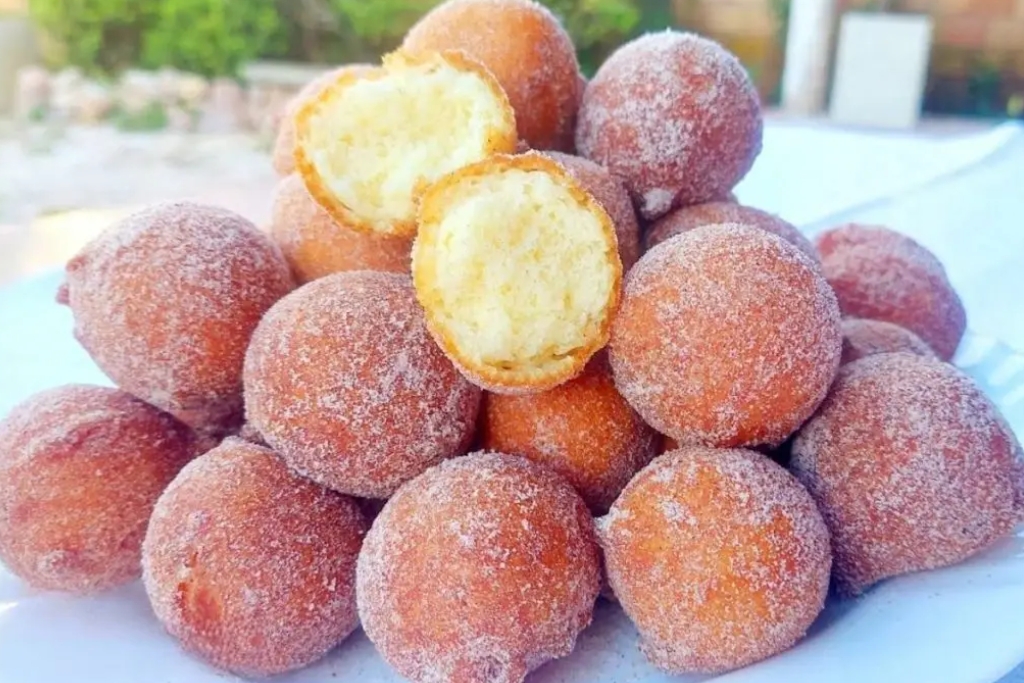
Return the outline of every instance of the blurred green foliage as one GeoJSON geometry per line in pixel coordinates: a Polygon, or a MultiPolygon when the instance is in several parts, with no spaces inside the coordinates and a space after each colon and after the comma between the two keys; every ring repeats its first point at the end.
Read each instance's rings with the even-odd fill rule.
{"type": "Polygon", "coordinates": [[[29,0],[30,14],[45,34],[44,48],[49,60],[57,65],[76,65],[89,73],[107,73],[138,64],[141,54],[143,35],[154,19],[160,0],[29,0]]]}
{"type": "Polygon", "coordinates": [[[243,63],[259,56],[282,49],[286,34],[275,0],[158,0],[158,8],[153,24],[145,33],[142,48],[142,65],[151,68],[169,66],[207,76],[234,75],[243,63]]]}
{"type": "MultiPolygon", "coordinates": [[[[75,65],[91,73],[113,73],[132,66],[158,67],[171,66],[209,76],[234,75],[241,64],[250,59],[268,56],[331,62],[369,60],[398,45],[408,28],[441,0],[30,0],[30,11],[52,45],[51,60],[56,66],[75,65]]],[[[563,22],[576,43],[585,72],[590,73],[610,50],[639,30],[648,5],[669,6],[665,0],[542,0],[563,22]]]]}
{"type": "Polygon", "coordinates": [[[410,27],[425,13],[438,4],[438,0],[374,0],[370,2],[366,0],[331,0],[332,7],[341,21],[363,40],[372,45],[385,45],[399,42],[410,27]]]}
{"type": "Polygon", "coordinates": [[[543,3],[562,19],[567,29],[572,36],[578,50],[585,51],[618,42],[630,34],[640,21],[641,14],[636,2],[629,0],[544,0],[543,3]]]}

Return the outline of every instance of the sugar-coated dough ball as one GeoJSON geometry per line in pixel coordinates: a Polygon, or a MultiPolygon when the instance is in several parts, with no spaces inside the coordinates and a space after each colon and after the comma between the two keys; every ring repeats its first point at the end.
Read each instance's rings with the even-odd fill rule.
{"type": "Polygon", "coordinates": [[[301,106],[296,116],[296,167],[311,195],[338,223],[359,231],[394,237],[413,238],[417,232],[416,213],[422,191],[447,173],[495,154],[514,152],[517,142],[515,116],[507,96],[491,73],[463,52],[424,52],[413,54],[401,51],[384,56],[382,68],[365,74],[349,73],[339,77],[301,106]]]}
{"type": "Polygon", "coordinates": [[[746,225],[766,230],[794,245],[815,262],[819,262],[819,256],[813,244],[792,224],[773,214],[729,200],[712,202],[683,207],[674,211],[655,222],[647,231],[645,240],[646,248],[650,249],[669,238],[687,231],[704,226],[726,223],[746,225]]]}
{"type": "Polygon", "coordinates": [[[803,427],[793,443],[790,468],[814,496],[830,528],[835,555],[834,581],[843,593],[856,594],[886,577],[958,563],[1011,532],[1022,517],[1020,446],[996,408],[975,383],[959,370],[938,360],[908,353],[885,353],[871,356],[844,366],[830,394],[816,416],[803,427]]]}
{"type": "Polygon", "coordinates": [[[329,86],[336,80],[349,74],[361,75],[372,72],[376,67],[368,64],[348,64],[327,71],[308,83],[287,103],[272,149],[272,165],[278,176],[285,177],[296,172],[295,159],[295,144],[296,140],[295,115],[305,104],[319,95],[320,91],[329,86]]]}
{"type": "Polygon", "coordinates": [[[402,676],[415,683],[521,683],[528,672],[549,660],[570,654],[579,633],[590,623],[600,581],[600,560],[591,517],[583,501],[562,478],[540,465],[509,455],[479,453],[441,463],[402,487],[387,503],[367,536],[357,569],[357,596],[362,627],[383,658],[402,676]]]}
{"type": "Polygon", "coordinates": [[[354,271],[332,275],[307,283],[269,310],[253,337],[245,366],[246,418],[293,469],[330,488],[359,497],[386,498],[400,485],[441,460],[465,452],[473,435],[482,392],[462,377],[430,337],[408,275],[367,271],[354,271]]]}
{"type": "Polygon", "coordinates": [[[959,297],[948,280],[944,267],[932,253],[911,238],[884,227],[850,224],[826,231],[817,237],[815,243],[821,256],[824,272],[837,297],[844,316],[872,319],[898,324],[916,334],[944,361],[953,358],[966,329],[966,312],[959,297]]]}
{"type": "Polygon", "coordinates": [[[220,446],[188,464],[157,502],[143,545],[143,576],[145,589],[157,618],[182,647],[217,667],[245,676],[267,676],[297,669],[318,660],[350,634],[358,625],[355,597],[355,565],[367,524],[356,502],[290,472],[273,451],[230,437],[220,446]]]}
{"type": "Polygon", "coordinates": [[[898,325],[882,321],[856,318],[845,318],[842,322],[843,342],[842,363],[845,364],[871,355],[904,351],[928,357],[937,358],[934,351],[914,333],[898,325]]]}
{"type": "Polygon", "coordinates": [[[38,393],[16,407],[0,424],[0,561],[15,574],[36,588],[89,594],[132,581],[140,575],[141,546],[148,520],[158,496],[195,453],[196,437],[189,428],[175,418],[122,391],[113,388],[85,385],[68,385],[38,393]]]}
{"type": "Polygon", "coordinates": [[[133,214],[100,234],[68,262],[58,301],[69,305],[74,317],[74,334],[102,370],[123,390],[175,415],[197,429],[224,432],[235,430],[242,422],[242,366],[250,336],[266,310],[295,286],[281,251],[248,220],[228,210],[189,202],[158,204],[133,214]]]}
{"type": "Polygon", "coordinates": [[[641,648],[654,665],[671,673],[717,673],[745,666],[782,652],[800,640],[822,609],[828,588],[831,559],[828,530],[812,498],[788,472],[764,456],[748,450],[689,447],[660,456],[634,478],[598,525],[609,581],[616,597],[640,633],[641,648]]]}
{"type": "Polygon", "coordinates": [[[507,94],[515,112],[518,134],[532,149],[571,151],[582,86],[575,49],[571,39],[558,19],[542,4],[533,0],[448,0],[427,13],[407,34],[402,48],[413,52],[428,51],[461,50],[490,70],[507,94]]]}
{"type": "Polygon", "coordinates": [[[811,415],[824,398],[837,370],[841,348],[840,317],[835,297],[816,265],[794,246],[765,230],[741,225],[706,226],[672,237],[645,254],[627,276],[622,305],[613,325],[609,353],[618,389],[649,425],[683,445],[740,446],[779,445],[811,415]]]}
{"type": "Polygon", "coordinates": [[[740,61],[717,43],[696,34],[667,31],[644,35],[618,48],[599,69],[585,90],[576,131],[576,152],[601,164],[624,180],[645,220],[655,219],[677,207],[712,201],[725,195],[748,173],[761,149],[762,119],[758,94],[740,61]]]}
{"type": "Polygon", "coordinates": [[[409,273],[412,239],[373,234],[357,231],[337,222],[312,199],[300,177],[293,173],[280,181],[276,189],[273,203],[270,231],[271,236],[280,247],[298,282],[302,284],[333,273],[355,270],[373,270],[409,273]]]}
{"type": "Polygon", "coordinates": [[[412,269],[417,298],[425,310],[431,335],[464,375],[483,388],[496,393],[535,393],[553,388],[580,374],[589,359],[607,343],[611,322],[619,302],[622,270],[612,218],[561,164],[535,151],[517,155],[497,155],[448,175],[426,190],[420,208],[418,233],[413,248],[412,269]]]}
{"type": "Polygon", "coordinates": [[[634,474],[654,457],[662,440],[625,401],[615,388],[605,354],[601,353],[594,357],[580,376],[551,390],[537,394],[516,396],[492,394],[486,395],[480,429],[483,448],[522,456],[547,466],[562,475],[573,485],[594,512],[604,513],[634,474]]]}
{"type": "Polygon", "coordinates": [[[614,225],[623,272],[627,272],[633,266],[640,256],[640,231],[636,215],[628,193],[623,183],[598,164],[584,158],[558,152],[547,152],[544,154],[561,164],[581,186],[594,197],[611,218],[614,225]]]}

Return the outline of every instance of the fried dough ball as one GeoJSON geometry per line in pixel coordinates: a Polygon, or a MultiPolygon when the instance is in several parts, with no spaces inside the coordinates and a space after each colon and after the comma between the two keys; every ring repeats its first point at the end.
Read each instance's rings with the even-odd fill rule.
{"type": "Polygon", "coordinates": [[[614,224],[623,271],[627,272],[640,257],[640,231],[636,215],[628,193],[621,181],[610,174],[606,169],[587,159],[558,152],[546,152],[545,155],[559,163],[579,184],[585,190],[591,194],[608,214],[614,224]]]}
{"type": "Polygon", "coordinates": [[[944,268],[931,252],[909,237],[883,227],[852,224],[835,228],[819,235],[816,240],[826,276],[835,292],[844,316],[872,319],[896,324],[916,334],[944,361],[953,358],[966,329],[966,314],[961,300],[949,282],[944,268]]]}
{"type": "Polygon", "coordinates": [[[340,224],[368,233],[411,238],[416,232],[416,209],[421,192],[431,183],[447,173],[497,153],[512,153],[516,147],[515,117],[507,97],[490,72],[461,52],[423,53],[413,56],[399,51],[384,57],[383,69],[360,75],[350,73],[339,78],[301,108],[296,117],[296,166],[311,195],[340,224]]]}
{"type": "Polygon", "coordinates": [[[580,155],[597,162],[625,181],[643,218],[652,220],[664,215],[674,208],[711,201],[728,193],[747,174],[761,149],[762,123],[759,96],[741,62],[717,43],[694,34],[669,31],[644,35],[622,46],[607,59],[589,83],[582,102],[576,133],[576,148],[580,155]]]}
{"type": "Polygon", "coordinates": [[[867,357],[844,366],[830,394],[816,416],[803,427],[793,443],[791,469],[814,496],[831,530],[835,555],[834,579],[841,593],[857,594],[884,578],[958,563],[1011,532],[1022,517],[1020,446],[994,405],[971,379],[949,364],[910,353],[887,353],[867,357]]]}
{"type": "Polygon", "coordinates": [[[334,490],[359,497],[386,498],[400,485],[441,460],[465,452],[473,436],[482,392],[463,378],[429,336],[408,275],[355,270],[325,277],[303,286],[271,308],[256,331],[246,359],[244,379],[247,418],[268,443],[296,471],[334,490]]]}
{"type": "Polygon", "coordinates": [[[571,151],[582,83],[574,45],[561,23],[545,6],[532,0],[448,0],[427,13],[407,34],[402,47],[411,52],[461,50],[492,72],[507,94],[515,113],[519,136],[535,150],[571,151]]]}
{"type": "Polygon", "coordinates": [[[480,386],[496,393],[534,393],[552,388],[580,374],[589,358],[607,343],[610,323],[618,304],[622,271],[612,220],[600,205],[557,162],[534,152],[514,156],[500,155],[450,174],[428,190],[421,203],[419,232],[413,248],[412,269],[417,296],[425,311],[432,336],[465,375],[480,386]]]}
{"type": "Polygon", "coordinates": [[[478,453],[442,463],[402,487],[387,503],[367,536],[357,567],[357,598],[363,629],[385,660],[401,675],[414,683],[475,683],[484,682],[520,683],[528,672],[549,660],[572,652],[578,634],[590,623],[600,583],[600,559],[591,518],[583,501],[564,480],[549,470],[524,459],[507,455],[478,453]]]}
{"type": "Polygon", "coordinates": [[[701,227],[668,239],[644,255],[627,277],[622,305],[613,326],[609,352],[617,388],[649,425],[683,445],[738,446],[779,445],[815,411],[825,396],[838,368],[841,348],[840,317],[835,297],[816,265],[797,248],[765,230],[738,224],[701,227]]]}
{"type": "Polygon", "coordinates": [[[295,157],[296,138],[295,117],[299,110],[309,101],[316,98],[322,90],[328,87],[336,80],[349,74],[360,75],[372,72],[376,67],[369,64],[348,64],[328,71],[309,82],[286,105],[277,134],[272,152],[272,165],[277,174],[283,178],[296,172],[295,157]]]}
{"type": "Polygon", "coordinates": [[[610,585],[623,608],[640,632],[641,648],[652,664],[670,673],[716,673],[742,667],[782,652],[800,640],[821,610],[828,590],[831,559],[828,530],[812,498],[788,472],[764,456],[748,450],[689,447],[660,456],[634,478],[598,525],[610,585]]]}
{"type": "Polygon", "coordinates": [[[113,388],[85,385],[68,385],[38,393],[16,407],[0,424],[0,562],[36,589],[93,593],[135,580],[140,574],[141,545],[149,517],[158,496],[195,453],[195,434],[172,416],[122,391],[113,388]]]}
{"type": "Polygon", "coordinates": [[[574,486],[591,509],[599,514],[605,512],[634,474],[654,457],[661,442],[661,436],[648,426],[620,395],[615,388],[605,354],[601,353],[592,359],[582,375],[549,391],[527,396],[506,396],[491,394],[485,397],[482,426],[482,445],[486,449],[519,455],[549,467],[563,476],[574,486]]]}
{"type": "Polygon", "coordinates": [[[355,599],[355,565],[367,524],[356,502],[290,472],[273,451],[230,437],[222,445],[190,463],[172,483],[158,501],[143,544],[143,576],[145,589],[157,618],[183,648],[220,668],[245,676],[267,676],[296,669],[315,662],[349,635],[359,625],[355,599]]]}
{"type": "Polygon", "coordinates": [[[100,234],[68,262],[58,301],[69,305],[73,314],[75,336],[97,364],[120,388],[174,415],[196,429],[222,434],[236,431],[242,421],[242,365],[251,334],[268,308],[295,287],[289,268],[279,249],[247,219],[225,209],[187,202],[159,204],[133,214],[100,234]]]}
{"type": "Polygon", "coordinates": [[[360,232],[338,223],[310,196],[301,178],[295,173],[281,180],[276,189],[272,211],[270,234],[282,250],[298,282],[302,284],[333,273],[355,270],[373,270],[409,273],[412,239],[360,232]]]}
{"type": "Polygon", "coordinates": [[[842,322],[843,342],[842,365],[865,357],[881,353],[908,352],[931,358],[938,358],[933,350],[915,334],[898,325],[881,321],[855,318],[845,318],[842,322]]]}
{"type": "Polygon", "coordinates": [[[797,247],[814,262],[819,263],[818,252],[810,241],[795,226],[779,217],[759,209],[738,204],[733,201],[718,201],[684,207],[676,210],[652,224],[646,235],[646,248],[650,249],[669,238],[681,233],[703,226],[730,223],[750,226],[763,229],[783,239],[797,247]]]}

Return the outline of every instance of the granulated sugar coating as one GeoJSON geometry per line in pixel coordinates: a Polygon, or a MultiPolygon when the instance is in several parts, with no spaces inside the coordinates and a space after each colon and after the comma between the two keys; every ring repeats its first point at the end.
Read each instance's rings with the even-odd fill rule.
{"type": "Polygon", "coordinates": [[[788,649],[800,639],[822,609],[828,588],[831,559],[828,530],[810,495],[781,466],[753,451],[691,447],[661,455],[635,477],[598,525],[610,585],[623,608],[640,632],[642,650],[654,665],[673,674],[722,672],[754,663],[788,649]]]}
{"type": "Polygon", "coordinates": [[[167,410],[195,428],[220,433],[238,430],[242,416],[242,367],[248,340],[264,312],[295,286],[281,251],[248,220],[228,210],[186,202],[157,204],[132,215],[103,232],[68,262],[58,301],[69,304],[75,319],[75,335],[97,364],[119,387],[162,409],[167,410]]]}
{"type": "Polygon", "coordinates": [[[330,488],[355,496],[385,498],[403,483],[445,458],[464,453],[472,438],[482,392],[463,378],[430,338],[409,277],[391,273],[356,271],[331,275],[305,285],[270,309],[254,335],[245,363],[245,399],[248,420],[293,469],[330,488]]]}
{"type": "Polygon", "coordinates": [[[367,536],[357,569],[357,597],[363,628],[384,659],[404,677],[416,683],[520,683],[528,672],[549,660],[572,652],[578,633],[590,623],[600,583],[600,559],[591,518],[582,500],[558,475],[527,460],[503,454],[479,453],[442,463],[402,487],[386,505],[367,536]]]}
{"type": "Polygon", "coordinates": [[[614,223],[623,272],[627,272],[633,266],[640,256],[640,231],[636,215],[628,193],[623,183],[598,164],[581,157],[555,152],[548,152],[544,154],[559,163],[604,209],[609,215],[614,223]]]}
{"type": "Polygon", "coordinates": [[[590,362],[581,376],[546,392],[521,396],[488,394],[485,398],[481,428],[483,448],[523,456],[549,467],[563,476],[572,484],[595,514],[605,512],[634,474],[655,456],[662,440],[662,436],[646,425],[615,388],[605,353],[599,353],[590,362]]]}
{"type": "Polygon", "coordinates": [[[725,195],[748,173],[761,149],[762,119],[758,95],[740,61],[718,44],[696,35],[672,30],[644,35],[622,46],[609,57],[589,83],[582,102],[576,134],[576,152],[603,165],[624,180],[645,220],[656,219],[676,207],[712,201],[725,195]]]}
{"type": "Polygon", "coordinates": [[[621,307],[613,326],[609,353],[617,388],[649,425],[683,445],[727,446],[779,445],[811,415],[823,399],[836,373],[841,351],[840,317],[835,297],[814,263],[794,246],[762,229],[729,224],[699,228],[671,238],[645,254],[628,275],[621,307]]]}
{"type": "Polygon", "coordinates": [[[518,134],[532,149],[571,151],[580,95],[581,79],[574,44],[558,19],[543,5],[533,0],[447,0],[426,14],[409,30],[402,47],[411,52],[461,50],[490,70],[505,91],[515,112],[518,134]]]}
{"type": "Polygon", "coordinates": [[[354,591],[356,559],[367,524],[356,502],[291,473],[272,451],[232,438],[187,466],[158,500],[143,546],[143,580],[156,617],[184,648],[220,668],[245,676],[267,676],[299,668],[318,660],[351,633],[358,624],[354,591]]]}
{"type": "Polygon", "coordinates": [[[295,156],[296,136],[295,116],[306,102],[316,97],[320,91],[347,73],[367,73],[378,67],[367,64],[348,64],[326,72],[308,83],[286,105],[277,134],[272,152],[272,166],[279,176],[285,177],[296,172],[295,156]]]}
{"type": "Polygon", "coordinates": [[[301,284],[333,273],[354,270],[373,270],[408,273],[410,268],[411,239],[357,231],[336,222],[309,194],[302,179],[295,173],[281,180],[276,189],[272,210],[270,234],[282,250],[297,280],[301,284]]]}
{"type": "Polygon", "coordinates": [[[914,333],[898,325],[881,321],[856,318],[846,318],[842,321],[843,347],[841,363],[846,364],[865,357],[881,353],[887,353],[904,351],[932,358],[937,358],[935,352],[914,333]]]}
{"type": "Polygon", "coordinates": [[[899,325],[913,332],[932,348],[941,360],[951,360],[966,330],[966,314],[961,300],[949,282],[943,267],[933,254],[909,237],[883,227],[851,224],[838,227],[817,236],[815,243],[822,259],[824,273],[835,292],[844,316],[881,320],[899,325]]]}
{"type": "Polygon", "coordinates": [[[760,228],[774,234],[795,246],[816,263],[820,260],[814,245],[794,226],[780,217],[758,209],[738,204],[733,201],[717,201],[680,208],[658,220],[647,230],[645,242],[648,250],[669,238],[687,231],[700,227],[725,223],[731,223],[760,228]]]}
{"type": "Polygon", "coordinates": [[[816,416],[804,426],[794,442],[790,467],[815,498],[831,530],[835,555],[835,583],[843,593],[856,594],[886,577],[958,563],[1009,533],[1021,519],[1020,447],[996,408],[969,377],[950,365],[906,352],[874,355],[844,366],[829,396],[816,416]]]}
{"type": "Polygon", "coordinates": [[[139,577],[142,539],[153,507],[159,495],[195,452],[195,434],[177,419],[117,389],[85,385],[68,385],[38,393],[13,409],[0,424],[0,562],[36,589],[91,593],[129,582],[139,577]]]}

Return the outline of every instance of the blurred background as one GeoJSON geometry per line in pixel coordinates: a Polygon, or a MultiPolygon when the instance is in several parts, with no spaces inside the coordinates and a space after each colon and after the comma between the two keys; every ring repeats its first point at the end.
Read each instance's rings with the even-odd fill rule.
{"type": "MultiPolygon", "coordinates": [[[[274,178],[266,156],[284,105],[302,85],[332,64],[371,61],[397,45],[408,28],[438,0],[0,0],[0,283],[57,265],[112,219],[145,203],[174,197],[225,204],[259,222],[266,220],[274,178]]],[[[849,0],[544,0],[563,19],[577,46],[582,70],[589,76],[618,45],[641,33],[673,26],[701,32],[723,43],[740,57],[757,86],[770,117],[857,128],[902,129],[931,134],[968,131],[1024,117],[1024,0],[909,0],[884,2],[849,0]]]]}

